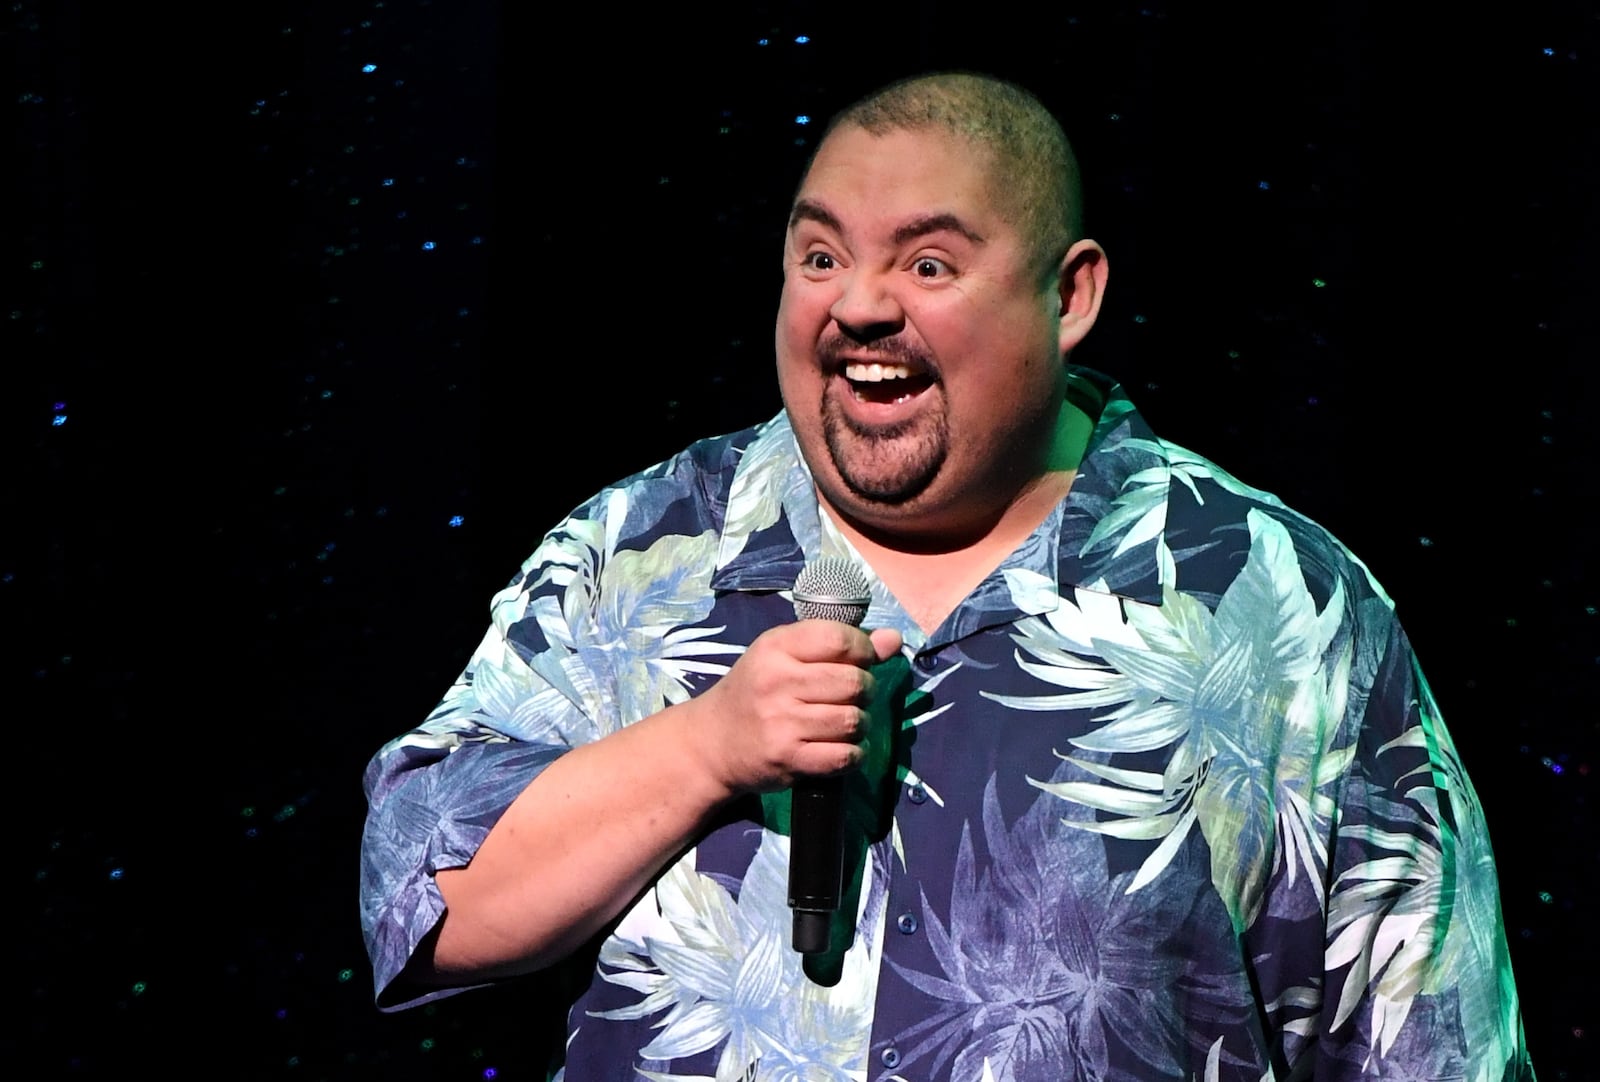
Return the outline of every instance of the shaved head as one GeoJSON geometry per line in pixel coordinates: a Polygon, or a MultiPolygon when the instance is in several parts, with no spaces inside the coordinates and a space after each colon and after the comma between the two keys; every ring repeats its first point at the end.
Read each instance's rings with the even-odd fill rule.
{"type": "Polygon", "coordinates": [[[1082,234],[1081,187],[1075,156],[1061,126],[1037,98],[1019,86],[991,76],[958,72],[920,75],[893,83],[845,108],[832,118],[818,146],[838,128],[856,127],[878,136],[894,131],[943,131],[962,139],[989,157],[987,164],[995,207],[1030,241],[1042,273],[1054,274],[1060,259],[1082,234]]]}

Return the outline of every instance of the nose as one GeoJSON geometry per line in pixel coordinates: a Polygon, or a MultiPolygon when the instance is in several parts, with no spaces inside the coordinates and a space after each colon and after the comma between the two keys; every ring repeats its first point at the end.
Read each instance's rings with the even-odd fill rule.
{"type": "Polygon", "coordinates": [[[844,333],[857,341],[869,341],[898,333],[904,322],[904,312],[890,290],[884,276],[858,269],[849,274],[841,284],[841,292],[830,308],[830,315],[844,333]]]}

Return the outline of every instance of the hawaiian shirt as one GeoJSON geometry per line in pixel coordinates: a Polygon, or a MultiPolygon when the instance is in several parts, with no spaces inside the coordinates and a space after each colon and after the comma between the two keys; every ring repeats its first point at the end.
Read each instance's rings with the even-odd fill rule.
{"type": "Polygon", "coordinates": [[[762,630],[795,618],[790,590],[805,564],[827,554],[857,560],[873,587],[865,626],[898,628],[905,648],[880,668],[864,767],[847,782],[846,896],[829,953],[799,955],[790,944],[787,793],[737,804],[574,961],[583,974],[569,1014],[564,1079],[1066,1082],[1070,1080],[1531,1079],[1483,813],[1389,599],[1364,566],[1322,528],[1194,454],[1158,439],[1113,381],[1077,368],[1074,395],[1098,422],[1077,478],[1053,513],[931,635],[917,626],[821,512],[786,418],[707,441],[596,495],[551,532],[492,604],[492,626],[463,673],[425,723],[382,747],[369,766],[360,905],[381,1008],[396,1009],[462,990],[411,989],[395,979],[444,910],[432,873],[466,863],[510,801],[559,755],[706,690],[762,630]]]}

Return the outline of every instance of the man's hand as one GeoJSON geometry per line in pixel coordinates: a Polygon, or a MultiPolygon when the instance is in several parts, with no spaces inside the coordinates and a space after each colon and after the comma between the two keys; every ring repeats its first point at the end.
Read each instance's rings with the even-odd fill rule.
{"type": "Polygon", "coordinates": [[[859,744],[866,731],[867,709],[876,688],[868,667],[894,655],[901,647],[901,635],[886,628],[869,633],[841,622],[811,619],[775,627],[760,635],[718,683],[682,708],[696,711],[691,733],[709,773],[731,796],[790,787],[796,774],[832,775],[855,767],[863,754],[859,744]]]}
{"type": "Polygon", "coordinates": [[[418,963],[415,980],[456,983],[532,971],[565,956],[620,912],[675,854],[691,843],[722,804],[744,793],[787,788],[797,774],[832,774],[857,765],[875,683],[867,667],[895,655],[902,640],[894,630],[867,632],[840,622],[808,619],[772,629],[758,637],[719,682],[700,695],[574,749],[550,765],[513,801],[466,867],[441,870],[435,878],[447,908],[436,939],[418,963]]]}

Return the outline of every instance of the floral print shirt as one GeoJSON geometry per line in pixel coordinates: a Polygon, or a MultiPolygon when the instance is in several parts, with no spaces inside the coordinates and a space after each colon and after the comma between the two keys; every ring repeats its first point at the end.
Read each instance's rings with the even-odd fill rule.
{"type": "Polygon", "coordinates": [[[898,628],[906,644],[881,670],[865,766],[847,785],[846,897],[830,954],[798,955],[789,944],[787,793],[769,794],[733,808],[585,953],[565,1054],[564,1079],[1066,1082],[1070,1080],[1531,1079],[1483,812],[1388,597],[1359,562],[1323,529],[1197,456],[1156,438],[1114,382],[1076,368],[1074,395],[1099,421],[1066,499],[931,635],[919,629],[821,513],[785,417],[694,447],[599,494],[552,531],[492,604],[492,626],[465,670],[424,724],[383,746],[369,766],[360,905],[381,1006],[393,1010],[457,991],[410,988],[396,978],[443,911],[432,873],[465,864],[509,802],[554,758],[710,687],[760,631],[795,618],[789,591],[805,563],[827,554],[857,559],[873,585],[866,625],[898,628]]]}

